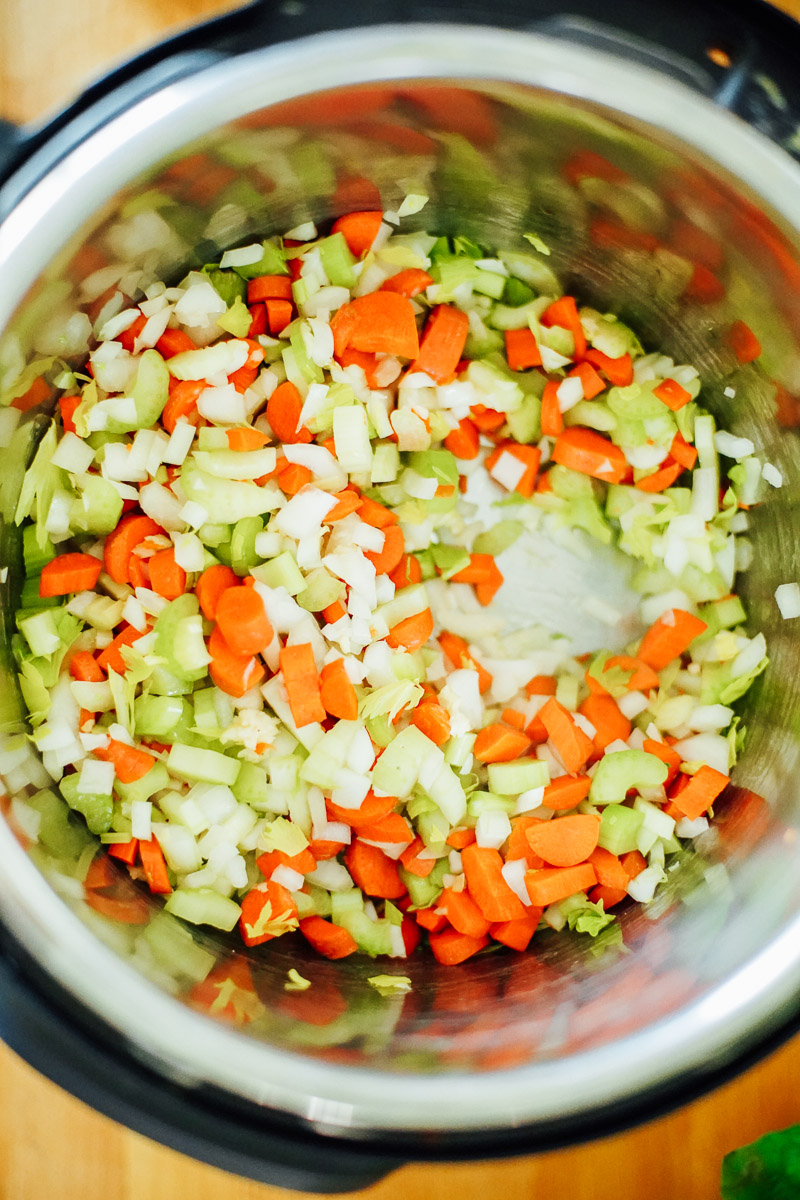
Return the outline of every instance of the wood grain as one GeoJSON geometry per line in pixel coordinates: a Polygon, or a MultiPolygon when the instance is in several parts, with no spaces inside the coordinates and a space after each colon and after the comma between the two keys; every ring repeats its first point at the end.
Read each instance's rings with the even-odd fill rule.
{"type": "MultiPolygon", "coordinates": [[[[617,1200],[717,1200],[721,1157],[729,1150],[768,1131],[800,1121],[800,1095],[795,1084],[800,1072],[800,1038],[728,1086],[668,1117],[618,1137],[559,1152],[498,1163],[443,1166],[408,1166],[369,1191],[367,1200],[507,1200],[603,1200],[611,1194],[617,1200]]],[[[194,1162],[120,1127],[71,1098],[0,1046],[0,1200],[95,1200],[221,1200],[279,1200],[296,1195],[242,1180],[194,1162]]],[[[235,5],[233,0],[0,0],[0,115],[17,120],[33,120],[66,99],[102,69],[174,29],[235,5]]],[[[783,0],[782,7],[800,17],[800,0],[783,0]]]]}

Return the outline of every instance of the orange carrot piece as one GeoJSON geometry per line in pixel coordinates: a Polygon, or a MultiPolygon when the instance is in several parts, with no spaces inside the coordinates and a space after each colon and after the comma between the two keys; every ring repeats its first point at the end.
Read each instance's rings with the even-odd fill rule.
{"type": "Polygon", "coordinates": [[[282,299],[267,299],[264,304],[268,327],[271,336],[276,337],[289,325],[293,318],[293,306],[291,301],[282,299]]]}
{"type": "Polygon", "coordinates": [[[458,892],[450,888],[445,888],[442,893],[438,902],[437,907],[443,910],[449,922],[458,932],[474,938],[484,937],[489,931],[490,923],[483,915],[481,911],[467,890],[458,892]]]}
{"type": "Polygon", "coordinates": [[[536,931],[541,919],[543,909],[531,906],[527,910],[525,916],[517,919],[493,924],[490,928],[490,937],[512,949],[521,952],[526,950],[536,931]]]}
{"type": "Polygon", "coordinates": [[[241,697],[251,688],[261,683],[265,677],[266,671],[262,663],[256,657],[237,655],[230,649],[217,625],[206,643],[211,658],[209,674],[214,684],[227,694],[236,697],[241,697]]]}
{"type": "Polygon", "coordinates": [[[689,783],[679,793],[675,792],[671,797],[672,801],[688,819],[693,820],[704,814],[730,782],[730,777],[704,764],[690,779],[689,783]]]}
{"type": "Polygon", "coordinates": [[[94,589],[102,569],[102,562],[91,555],[77,552],[58,555],[43,567],[40,575],[39,594],[43,598],[65,595],[81,591],[88,591],[94,589]]]}
{"type": "Polygon", "coordinates": [[[618,856],[598,845],[587,858],[594,868],[597,876],[598,882],[601,886],[625,890],[630,879],[629,875],[618,856]]]}
{"type": "Polygon", "coordinates": [[[564,429],[563,415],[560,406],[558,394],[559,383],[551,379],[545,386],[541,401],[541,410],[540,421],[542,434],[551,437],[557,437],[563,433],[564,429]]]}
{"type": "Polygon", "coordinates": [[[71,396],[60,396],[58,404],[63,428],[65,432],[77,433],[74,421],[74,414],[82,399],[80,395],[75,395],[71,396]]]}
{"type": "Polygon", "coordinates": [[[524,754],[530,748],[530,741],[525,734],[496,722],[485,727],[478,732],[473,751],[478,760],[485,763],[512,761],[524,754]]]}
{"type": "Polygon", "coordinates": [[[386,639],[387,644],[393,648],[402,647],[410,652],[418,649],[426,643],[432,634],[434,625],[431,609],[427,608],[421,612],[404,619],[392,627],[386,639]]]}
{"type": "Polygon", "coordinates": [[[629,880],[636,878],[647,866],[647,861],[639,850],[632,850],[620,856],[620,862],[629,880]]]}
{"type": "Polygon", "coordinates": [[[300,931],[312,947],[320,954],[329,959],[336,960],[347,956],[358,951],[358,944],[349,932],[344,928],[318,916],[314,915],[302,919],[299,923],[300,931]]]}
{"type": "Polygon", "coordinates": [[[225,591],[239,584],[239,578],[231,568],[222,564],[215,564],[208,568],[200,575],[194,588],[202,613],[207,619],[212,621],[216,620],[217,608],[225,591]]]}
{"type": "Polygon", "coordinates": [[[542,803],[545,807],[555,811],[569,810],[576,807],[588,794],[591,784],[591,778],[586,775],[565,775],[555,779],[545,787],[542,803]]]}
{"type": "Polygon", "coordinates": [[[33,382],[27,392],[11,401],[11,407],[23,412],[44,404],[50,398],[52,391],[51,387],[41,374],[33,382]]]}
{"type": "Polygon", "coordinates": [[[154,837],[147,841],[139,841],[139,853],[140,859],[150,891],[155,894],[166,894],[171,892],[172,890],[163,853],[160,846],[154,837]]]}
{"type": "Polygon", "coordinates": [[[309,642],[282,647],[279,657],[281,671],[295,725],[300,728],[311,723],[325,721],[326,714],[320,695],[320,681],[314,659],[313,649],[309,642]]]}
{"type": "Polygon", "coordinates": [[[247,301],[248,305],[259,303],[274,299],[292,301],[292,281],[290,275],[265,275],[249,280],[247,290],[247,301]]]}
{"type": "Polygon", "coordinates": [[[463,867],[469,892],[485,918],[492,923],[520,918],[525,915],[525,907],[502,876],[503,860],[498,850],[477,845],[473,843],[461,850],[463,867]]]}
{"type": "Polygon", "coordinates": [[[432,932],[429,936],[429,941],[432,953],[439,963],[450,966],[459,964],[477,953],[489,943],[489,937],[474,938],[460,933],[456,930],[451,928],[446,928],[438,932],[432,932]]]}
{"type": "Polygon", "coordinates": [[[552,696],[556,695],[557,683],[554,677],[545,675],[536,675],[526,685],[525,690],[529,696],[539,695],[552,696]]]}
{"type": "Polygon", "coordinates": [[[410,716],[410,723],[414,725],[437,746],[443,745],[450,738],[450,718],[445,708],[436,701],[420,703],[410,716]]]}
{"type": "Polygon", "coordinates": [[[404,553],[399,563],[388,575],[397,590],[421,581],[422,573],[419,561],[415,555],[404,553]]]}
{"type": "Polygon", "coordinates": [[[569,773],[576,774],[581,771],[595,751],[594,743],[588,737],[576,724],[572,715],[554,697],[550,697],[543,706],[538,715],[546,730],[549,738],[569,773]]]}
{"type": "Polygon", "coordinates": [[[106,671],[113,670],[118,674],[125,674],[127,666],[121,652],[123,646],[129,646],[144,634],[130,625],[126,625],[114,638],[110,644],[97,656],[97,664],[106,671]]]}
{"type": "Polygon", "coordinates": [[[653,389],[653,395],[660,399],[671,411],[678,411],[691,401],[691,394],[672,378],[667,378],[653,389]]]}
{"type": "Polygon", "coordinates": [[[602,903],[604,911],[607,911],[628,897],[626,888],[618,888],[600,883],[589,891],[588,896],[589,901],[594,904],[602,903]]]}
{"type": "Polygon", "coordinates": [[[655,671],[660,671],[687,650],[693,640],[707,629],[707,623],[684,610],[670,609],[653,624],[644,636],[640,644],[638,657],[655,671]]]}
{"type": "Polygon", "coordinates": [[[144,896],[138,894],[131,896],[119,897],[111,896],[95,891],[88,891],[86,897],[87,906],[107,917],[122,924],[139,925],[147,924],[151,916],[151,910],[144,896]]]}
{"type": "Polygon", "coordinates": [[[187,380],[176,381],[170,389],[169,397],[161,415],[161,423],[165,430],[171,435],[180,419],[197,427],[201,419],[197,407],[197,400],[206,387],[205,381],[187,380]]]}
{"type": "Polygon", "coordinates": [[[653,739],[645,739],[642,748],[646,753],[650,753],[657,757],[667,765],[669,769],[665,782],[665,786],[670,786],[678,772],[682,760],[679,754],[668,745],[653,739]]]}
{"type": "Polygon", "coordinates": [[[359,840],[354,840],[345,852],[345,863],[356,885],[368,896],[387,899],[397,899],[406,894],[406,888],[399,874],[397,864],[377,847],[369,845],[359,840]]]}
{"type": "Polygon", "coordinates": [[[633,381],[633,360],[627,353],[617,358],[612,358],[593,347],[586,351],[585,360],[604,373],[611,384],[622,387],[629,386],[633,381]]]}
{"type": "Polygon", "coordinates": [[[378,797],[370,790],[359,809],[347,809],[336,805],[331,801],[326,801],[326,808],[330,819],[347,824],[352,828],[360,832],[362,828],[373,825],[392,812],[397,801],[397,797],[378,797]]]}
{"type": "Polygon", "coordinates": [[[355,688],[348,676],[343,659],[338,659],[325,665],[320,673],[320,694],[322,705],[328,714],[343,720],[354,721],[358,718],[358,700],[355,688]]]}
{"type": "Polygon", "coordinates": [[[112,738],[110,738],[108,746],[98,748],[93,752],[97,758],[114,764],[115,772],[120,781],[125,784],[131,783],[143,777],[150,771],[156,761],[153,756],[137,747],[112,738]]]}
{"type": "Polygon", "coordinates": [[[339,217],[334,223],[331,230],[332,234],[342,233],[352,254],[359,260],[370,249],[378,234],[383,219],[381,211],[362,211],[360,212],[351,212],[339,217]]]}
{"type": "Polygon", "coordinates": [[[652,493],[660,493],[673,485],[679,476],[683,473],[684,468],[679,462],[674,462],[667,458],[659,469],[646,476],[635,481],[635,487],[643,492],[652,493]]]}
{"type": "Polygon", "coordinates": [[[540,868],[545,864],[540,856],[534,852],[527,837],[528,828],[541,824],[541,819],[529,814],[512,818],[512,832],[507,842],[506,850],[504,855],[506,862],[523,859],[527,862],[528,868],[540,868]]]}
{"type": "Polygon", "coordinates": [[[476,584],[490,582],[493,577],[494,558],[489,554],[473,554],[469,556],[470,560],[469,564],[451,576],[449,581],[470,584],[476,584]]]}
{"type": "Polygon", "coordinates": [[[457,850],[462,850],[464,846],[472,844],[476,839],[475,828],[452,829],[446,840],[446,844],[457,850]]]}
{"type": "Polygon", "coordinates": [[[575,299],[570,296],[564,296],[551,304],[542,314],[540,320],[541,324],[547,327],[558,326],[567,329],[572,333],[574,342],[574,350],[573,359],[578,360],[584,357],[587,348],[586,339],[582,329],[575,299]]]}
{"type": "Polygon", "coordinates": [[[496,433],[506,422],[506,414],[486,407],[478,403],[470,408],[471,419],[480,431],[487,434],[496,433]]]}
{"type": "Polygon", "coordinates": [[[527,830],[527,836],[533,851],[541,856],[548,865],[559,867],[571,867],[585,861],[598,844],[601,817],[597,814],[575,814],[540,822],[527,830]]]}
{"type": "Polygon", "coordinates": [[[479,693],[484,694],[492,684],[492,675],[471,656],[467,642],[461,637],[448,631],[443,631],[439,636],[438,641],[443,652],[455,669],[476,669],[479,679],[479,693]]]}
{"type": "Polygon", "coordinates": [[[69,672],[73,679],[80,681],[99,682],[104,679],[104,674],[93,654],[88,651],[76,651],[69,660],[69,672]]]}
{"type": "Polygon", "coordinates": [[[347,322],[350,326],[350,332],[342,349],[348,346],[363,351],[389,354],[411,360],[416,359],[419,353],[419,343],[414,310],[411,301],[395,292],[387,291],[378,291],[356,298],[339,310],[337,317],[347,309],[347,314],[341,317],[342,323],[347,322]]]}
{"type": "Polygon", "coordinates": [[[315,858],[318,862],[335,858],[345,849],[345,844],[328,840],[312,839],[309,846],[315,858]]]}
{"type": "Polygon", "coordinates": [[[362,521],[376,528],[386,529],[387,527],[398,523],[398,517],[390,508],[370,498],[362,496],[360,497],[359,516],[362,521]]]}
{"type": "Polygon", "coordinates": [[[399,525],[394,524],[384,527],[384,543],[381,551],[366,551],[365,556],[373,565],[378,575],[387,574],[398,566],[404,553],[405,543],[403,532],[399,525]]]}
{"type": "Polygon", "coordinates": [[[408,821],[398,813],[393,811],[381,817],[378,821],[359,826],[358,837],[370,842],[401,844],[407,846],[413,842],[414,834],[408,821]]]}
{"type": "Polygon", "coordinates": [[[587,890],[598,882],[595,870],[591,863],[581,863],[572,867],[558,868],[546,868],[528,871],[525,877],[527,890],[532,903],[543,908],[578,892],[587,890]]]}
{"type": "Polygon", "coordinates": [[[106,854],[101,852],[93,858],[83,882],[86,889],[91,890],[97,890],[110,887],[115,883],[117,876],[106,854]]]}
{"type": "Polygon", "coordinates": [[[235,655],[249,656],[259,654],[270,644],[274,636],[274,632],[267,616],[261,596],[252,587],[237,586],[226,588],[219,598],[216,610],[216,619],[223,637],[235,655]]]}
{"type": "Polygon", "coordinates": [[[696,448],[685,440],[679,432],[677,432],[670,447],[670,457],[680,464],[686,469],[693,469],[698,456],[696,448]]]}
{"type": "Polygon", "coordinates": [[[507,708],[502,711],[501,718],[502,722],[520,731],[525,729],[526,719],[524,714],[512,708],[507,708]]]}
{"type": "Polygon", "coordinates": [[[408,370],[423,372],[441,385],[451,379],[461,358],[469,329],[469,319],[466,313],[451,305],[439,305],[431,311],[421,339],[419,354],[408,370]]]}
{"type": "Polygon", "coordinates": [[[170,547],[159,551],[148,559],[151,589],[170,601],[185,593],[187,576],[183,568],[178,565],[175,559],[174,548],[170,547]]]}
{"type": "Polygon", "coordinates": [[[406,848],[401,855],[399,860],[408,872],[422,878],[426,878],[432,871],[437,861],[431,857],[424,859],[417,857],[426,846],[418,835],[406,848]]]}
{"type": "Polygon", "coordinates": [[[457,458],[464,460],[472,460],[478,456],[480,445],[479,433],[475,423],[468,418],[462,418],[457,428],[451,431],[444,439],[444,446],[457,458]]]}
{"type": "Polygon", "coordinates": [[[580,363],[568,372],[568,376],[580,378],[585,399],[589,400],[594,398],[605,390],[606,385],[591,363],[585,361],[580,363]]]}
{"type": "Polygon", "coordinates": [[[338,600],[325,607],[322,611],[322,616],[327,624],[335,624],[341,617],[346,615],[346,609],[342,602],[338,600]]]}
{"type": "Polygon", "coordinates": [[[128,842],[111,844],[107,848],[108,855],[128,865],[134,865],[138,852],[138,839],[132,837],[128,842]]]}
{"type": "Polygon", "coordinates": [[[602,435],[592,430],[578,426],[572,426],[558,436],[552,452],[553,461],[580,473],[612,483],[621,483],[629,469],[628,464],[623,451],[602,435]]]}
{"type": "Polygon", "coordinates": [[[306,443],[312,441],[312,434],[304,427],[298,428],[303,402],[296,386],[287,380],[276,388],[267,402],[266,413],[269,424],[278,441],[285,444],[306,443]]]}
{"type": "Polygon", "coordinates": [[[749,326],[740,320],[736,320],[727,331],[726,340],[734,352],[738,361],[743,364],[752,362],[762,354],[762,348],[760,342],[749,326]]]}
{"type": "Polygon", "coordinates": [[[265,852],[258,857],[256,861],[257,865],[267,879],[280,866],[284,866],[303,874],[311,873],[316,868],[316,860],[310,849],[307,847],[295,855],[291,856],[281,850],[274,850],[265,852]]]}
{"type": "Polygon", "coordinates": [[[433,278],[425,271],[419,268],[406,268],[383,282],[380,290],[395,292],[410,299],[424,291],[435,282],[433,278]]]}
{"type": "Polygon", "coordinates": [[[153,519],[144,515],[131,514],[123,517],[114,530],[106,537],[104,547],[104,567],[109,576],[120,585],[130,583],[129,568],[129,561],[135,548],[149,536],[165,532],[153,519]]]}
{"type": "Polygon", "coordinates": [[[256,932],[258,922],[267,905],[271,906],[267,915],[270,921],[290,921],[297,918],[297,908],[290,891],[271,879],[250,889],[242,900],[239,928],[243,940],[247,946],[256,946],[273,939],[277,935],[268,931],[256,932]]]}
{"type": "MultiPolygon", "coordinates": [[[[628,691],[639,691],[646,692],[658,687],[660,682],[657,673],[647,664],[638,657],[627,655],[616,655],[609,658],[604,664],[602,674],[617,668],[630,673],[627,685],[628,691]]],[[[586,681],[591,692],[595,694],[607,694],[607,690],[596,676],[587,672],[586,681]]]]}
{"type": "MultiPolygon", "coordinates": [[[[162,358],[168,359],[180,353],[197,349],[197,345],[187,332],[177,328],[167,328],[155,345],[162,358]]],[[[127,349],[133,349],[130,345],[127,349]]]]}
{"type": "Polygon", "coordinates": [[[718,277],[704,264],[696,261],[691,278],[683,293],[683,297],[701,304],[711,304],[722,300],[725,295],[725,287],[718,277]]]}
{"type": "Polygon", "coordinates": [[[438,933],[447,927],[449,928],[447,920],[444,914],[440,914],[433,908],[427,908],[414,911],[413,915],[419,927],[433,933],[438,933]]]}
{"type": "Polygon", "coordinates": [[[504,335],[506,356],[509,367],[514,371],[521,371],[543,365],[538,345],[534,335],[530,329],[524,328],[517,330],[506,330],[504,335]]]}
{"type": "Polygon", "coordinates": [[[612,742],[616,740],[627,741],[632,729],[630,720],[623,714],[615,700],[610,695],[590,694],[580,705],[578,711],[590,721],[596,731],[593,741],[598,750],[602,751],[612,742]]]}
{"type": "Polygon", "coordinates": [[[488,606],[504,582],[504,577],[494,561],[492,560],[490,571],[490,578],[482,582],[475,584],[475,591],[476,597],[481,605],[488,606]]]}
{"type": "Polygon", "coordinates": [[[250,427],[235,427],[227,430],[226,435],[229,449],[239,452],[251,451],[261,449],[270,442],[269,436],[256,428],[250,427]]]}
{"type": "Polygon", "coordinates": [[[309,468],[301,464],[288,462],[284,460],[278,471],[277,481],[282,491],[289,496],[296,495],[302,488],[311,483],[313,476],[309,468]]]}
{"type": "Polygon", "coordinates": [[[361,502],[360,497],[355,493],[346,489],[342,491],[334,494],[337,500],[337,504],[323,517],[323,522],[329,524],[333,523],[346,517],[359,509],[361,502]]]}

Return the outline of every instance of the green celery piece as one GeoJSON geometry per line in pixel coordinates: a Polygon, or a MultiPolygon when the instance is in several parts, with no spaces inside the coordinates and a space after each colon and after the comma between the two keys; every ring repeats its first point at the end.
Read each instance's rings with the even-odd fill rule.
{"type": "Polygon", "coordinates": [[[255,540],[258,534],[263,531],[263,518],[259,516],[241,518],[234,527],[230,545],[231,563],[233,570],[240,576],[245,576],[251,568],[261,561],[255,550],[255,540]]]}
{"type": "Polygon", "coordinates": [[[60,606],[61,597],[40,597],[39,593],[40,585],[40,574],[25,577],[20,595],[19,604],[20,610],[51,608],[60,606]]]}
{"type": "Polygon", "coordinates": [[[213,954],[196,944],[190,930],[163,910],[156,913],[141,935],[158,963],[174,978],[180,978],[197,983],[206,978],[216,961],[213,954]]]}
{"type": "Polygon", "coordinates": [[[175,655],[175,638],[182,621],[186,618],[199,615],[199,604],[194,593],[186,593],[170,603],[157,617],[155,625],[155,656],[165,659],[165,669],[180,682],[189,683],[202,679],[208,673],[206,664],[190,670],[182,668],[175,655]]]}
{"type": "Polygon", "coordinates": [[[228,931],[234,927],[239,919],[241,912],[240,905],[210,888],[200,888],[194,889],[178,888],[169,895],[165,904],[166,911],[193,924],[208,925],[228,931]]]}
{"type": "Polygon", "coordinates": [[[322,383],[324,379],[323,369],[310,359],[303,333],[302,323],[298,322],[293,326],[289,339],[291,349],[293,353],[296,366],[304,378],[310,383],[322,383]]]}
{"type": "Polygon", "coordinates": [[[724,1157],[722,1165],[721,1192],[722,1200],[795,1200],[800,1193],[800,1124],[787,1129],[769,1133],[753,1142],[729,1153],[724,1157]]]}
{"type": "Polygon", "coordinates": [[[284,250],[277,242],[268,240],[263,242],[263,253],[261,259],[254,263],[233,268],[236,274],[247,280],[253,279],[265,275],[285,275],[289,274],[284,250]]]}
{"type": "Polygon", "coordinates": [[[547,786],[551,780],[547,764],[535,758],[524,758],[508,762],[490,763],[488,769],[489,789],[501,797],[516,796],[533,788],[547,786]]]}
{"type": "Polygon", "coordinates": [[[186,724],[191,712],[190,704],[178,696],[159,696],[142,694],[134,701],[134,721],[137,736],[162,740],[173,735],[181,724],[186,724]]]}
{"type": "Polygon", "coordinates": [[[417,560],[420,566],[423,582],[436,577],[436,570],[432,552],[432,549],[428,549],[414,552],[414,556],[417,560]]]}
{"type": "Polygon", "coordinates": [[[587,901],[585,905],[572,910],[566,915],[569,928],[579,933],[589,934],[594,939],[600,932],[615,921],[614,913],[605,913],[602,901],[592,903],[587,901]]]}
{"type": "Polygon", "coordinates": [[[345,237],[340,231],[322,240],[318,243],[323,268],[332,285],[350,288],[354,286],[356,279],[353,269],[356,261],[350,250],[345,237]]]}
{"type": "Polygon", "coordinates": [[[139,779],[126,784],[117,778],[114,782],[114,790],[122,800],[129,802],[136,800],[148,800],[157,792],[169,787],[170,782],[166,766],[160,761],[155,761],[150,770],[139,779]]]}
{"type": "Polygon", "coordinates": [[[530,302],[535,298],[535,294],[532,288],[521,280],[512,276],[506,278],[504,290],[502,296],[503,302],[507,305],[513,307],[519,307],[530,302]]]}
{"type": "Polygon", "coordinates": [[[263,809],[266,805],[268,797],[266,772],[259,764],[242,761],[236,781],[232,787],[234,794],[239,802],[253,806],[256,810],[263,809]]]}
{"type": "Polygon", "coordinates": [[[301,184],[302,195],[331,197],[336,188],[335,170],[326,146],[320,142],[306,138],[294,143],[289,152],[289,157],[292,168],[301,184]]]}
{"type": "Polygon", "coordinates": [[[541,433],[541,400],[538,396],[527,394],[524,398],[519,409],[507,414],[507,424],[512,437],[519,443],[528,444],[538,441],[541,433]]]}
{"type": "Polygon", "coordinates": [[[453,252],[449,240],[446,236],[440,236],[434,243],[429,252],[429,257],[432,263],[437,263],[444,259],[451,257],[453,252]]]}
{"type": "Polygon", "coordinates": [[[100,475],[86,474],[77,480],[78,495],[70,509],[70,525],[73,530],[98,536],[110,533],[117,525],[122,514],[123,500],[114,486],[100,475]]]}
{"type": "Polygon", "coordinates": [[[259,581],[272,588],[284,587],[290,595],[295,596],[302,592],[306,586],[306,580],[292,555],[287,550],[274,558],[253,568],[251,573],[259,581]]]}
{"type": "Polygon", "coordinates": [[[603,809],[599,838],[599,845],[614,854],[619,855],[637,849],[637,837],[644,818],[642,812],[617,804],[610,804],[603,809]]]}
{"type": "Polygon", "coordinates": [[[426,450],[410,452],[408,465],[420,475],[434,478],[439,485],[446,485],[457,486],[459,474],[457,462],[454,455],[449,450],[426,450]]]}
{"type": "MultiPolygon", "coordinates": [[[[45,537],[43,546],[39,544],[36,535],[36,529],[33,524],[25,525],[22,531],[22,541],[24,568],[27,576],[38,576],[45,565],[56,557],[56,550],[49,537],[45,537]]],[[[58,604],[58,598],[55,599],[58,604]]]]}
{"type": "Polygon", "coordinates": [[[77,788],[80,774],[75,773],[62,777],[59,785],[61,793],[70,808],[84,816],[90,832],[97,834],[105,833],[111,826],[113,807],[113,801],[111,795],[99,795],[79,794],[77,788]]]}
{"type": "Polygon", "coordinates": [[[594,804],[621,804],[630,789],[657,786],[664,782],[668,773],[668,765],[656,756],[640,750],[627,750],[605,755],[600,761],[593,777],[589,797],[590,802],[594,804]]]}
{"type": "Polygon", "coordinates": [[[123,433],[135,429],[149,429],[157,422],[167,402],[169,391],[170,373],[163,358],[155,349],[148,349],[140,356],[136,379],[130,394],[134,401],[136,410],[136,420],[131,422],[109,420],[107,428],[110,432],[123,433]]]}
{"type": "Polygon", "coordinates": [[[388,746],[394,737],[394,729],[387,713],[371,718],[365,721],[365,725],[372,740],[376,745],[382,748],[388,746]]]}
{"type": "Polygon", "coordinates": [[[441,544],[430,547],[434,563],[441,577],[447,580],[470,564],[470,554],[462,547],[441,544]]]}
{"type": "Polygon", "coordinates": [[[409,726],[397,735],[378,760],[373,770],[373,786],[390,795],[405,797],[410,793],[417,778],[417,772],[424,756],[430,749],[431,745],[427,738],[414,726],[409,726]]]}
{"type": "Polygon", "coordinates": [[[61,796],[49,789],[38,792],[27,801],[28,805],[40,814],[39,843],[49,852],[59,858],[77,860],[82,851],[91,841],[91,835],[84,823],[73,823],[69,818],[70,809],[61,796]]]}
{"type": "Polygon", "coordinates": [[[473,552],[497,556],[510,547],[524,531],[524,524],[520,521],[510,519],[500,521],[490,529],[478,535],[473,544],[473,552]]]}
{"type": "Polygon", "coordinates": [[[248,332],[253,319],[243,299],[237,296],[233,303],[224,314],[217,318],[216,323],[220,328],[238,338],[244,338],[248,332]]]}
{"type": "Polygon", "coordinates": [[[306,576],[304,589],[295,596],[299,605],[310,612],[319,612],[342,597],[345,591],[345,585],[333,576],[323,567],[313,568],[306,576]]]}
{"type": "Polygon", "coordinates": [[[443,876],[450,871],[448,857],[436,861],[435,866],[428,876],[423,878],[408,872],[401,863],[398,868],[401,877],[408,890],[414,908],[423,908],[430,907],[438,897],[443,887],[443,876]]]}
{"type": "Polygon", "coordinates": [[[230,308],[234,305],[237,299],[243,302],[247,299],[247,285],[245,279],[234,270],[221,270],[212,264],[204,268],[203,273],[207,275],[210,282],[226,305],[230,308]]]}

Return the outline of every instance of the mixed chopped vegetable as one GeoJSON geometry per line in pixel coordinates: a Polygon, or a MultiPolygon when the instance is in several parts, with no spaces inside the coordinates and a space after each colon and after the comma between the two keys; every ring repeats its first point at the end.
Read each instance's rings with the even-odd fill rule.
{"type": "MultiPolygon", "coordinates": [[[[747,514],[763,474],[752,443],[719,430],[700,404],[698,371],[642,347],[624,323],[561,294],[535,234],[531,252],[491,252],[467,239],[399,232],[378,211],[342,216],[323,237],[310,222],[285,236],[232,250],[175,286],[151,284],[142,300],[103,321],[84,373],[61,380],[65,392],[26,475],[15,518],[22,527],[25,573],[14,644],[34,741],[64,798],[117,860],[187,922],[233,930],[251,947],[297,931],[322,956],[409,956],[424,939],[439,962],[456,965],[495,942],[522,952],[541,925],[596,936],[625,900],[651,901],[671,857],[706,831],[744,735],[732,706],[766,665],[765,638],[747,636],[733,578],[748,559],[747,514]],[[509,631],[495,599],[504,585],[503,554],[534,529],[579,531],[637,560],[638,627],[616,647],[576,659],[568,642],[537,627],[509,631]]],[[[102,858],[85,881],[90,904],[121,919],[104,891],[114,879],[102,858]]],[[[405,977],[374,976],[375,989],[402,989],[405,977]]]]}

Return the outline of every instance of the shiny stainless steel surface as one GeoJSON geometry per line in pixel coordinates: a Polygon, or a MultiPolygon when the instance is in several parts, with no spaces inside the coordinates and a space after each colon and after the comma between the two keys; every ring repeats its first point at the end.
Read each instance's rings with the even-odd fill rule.
{"type": "MultiPolygon", "coordinates": [[[[65,262],[124,199],[153,186],[157,160],[202,152],[231,166],[231,146],[257,143],[261,157],[251,168],[263,177],[282,151],[280,130],[304,126],[303,143],[318,138],[348,175],[378,182],[386,207],[402,196],[398,181],[434,159],[432,204],[417,221],[515,246],[531,224],[552,243],[554,267],[605,303],[625,302],[643,330],[702,365],[711,405],[725,404],[722,387],[735,377],[739,396],[725,421],[757,439],[757,447],[781,467],[785,482],[754,515],[756,558],[746,589],[754,628],[766,629],[773,663],[745,710],[752,737],[736,780],[774,806],[765,836],[730,835],[711,851],[729,859],[731,888],[695,893],[654,921],[632,916],[625,933],[632,953],[593,965],[555,950],[543,953],[544,963],[495,955],[453,973],[415,966],[412,1005],[384,999],[361,1019],[365,973],[350,963],[318,965],[320,987],[340,985],[353,1006],[346,1066],[294,1015],[266,1022],[258,1037],[208,1020],[138,972],[124,938],[114,951],[60,898],[0,820],[0,914],[5,925],[47,971],[126,1038],[137,1054],[187,1086],[205,1081],[264,1106],[299,1115],[321,1130],[344,1136],[380,1131],[497,1129],[592,1111],[732,1057],[797,1008],[800,991],[800,865],[795,832],[798,691],[791,626],[782,624],[771,598],[777,584],[798,576],[794,552],[798,481],[796,434],[775,424],[768,377],[733,361],[720,332],[733,315],[750,320],[755,303],[770,375],[792,390],[800,380],[791,305],[800,221],[800,167],[749,129],[689,90],[638,67],[541,37],[492,30],[410,26],[320,37],[252,53],[170,86],[113,120],[55,166],[15,209],[0,232],[0,330],[9,322],[40,273],[51,285],[52,305],[74,303],[74,293],[53,286],[65,262]],[[679,304],[680,265],[666,255],[655,270],[635,248],[599,251],[588,236],[587,211],[558,180],[552,164],[583,147],[610,156],[657,199],[656,223],[666,232],[671,204],[719,238],[727,228],[728,309],[710,310],[679,304]],[[385,103],[393,129],[411,107],[414,128],[431,146],[404,152],[364,132],[371,92],[317,115],[290,109],[214,133],[243,116],[315,90],[344,88],[390,80],[401,96],[385,103]],[[501,137],[470,131],[498,181],[493,186],[471,160],[454,171],[452,133],[470,120],[472,92],[490,97],[501,137]],[[467,92],[462,108],[453,103],[446,132],[419,83],[438,79],[467,92]]],[[[282,180],[253,220],[270,233],[308,215],[323,219],[335,212],[334,178],[313,193],[282,180]]],[[[279,1009],[289,956],[274,943],[256,988],[265,1009],[279,1009]]],[[[216,225],[219,245],[233,244],[251,231],[251,216],[244,201],[216,225]]],[[[177,270],[179,242],[147,269],[177,270]]],[[[381,126],[383,109],[373,103],[369,124],[381,126]]]]}

